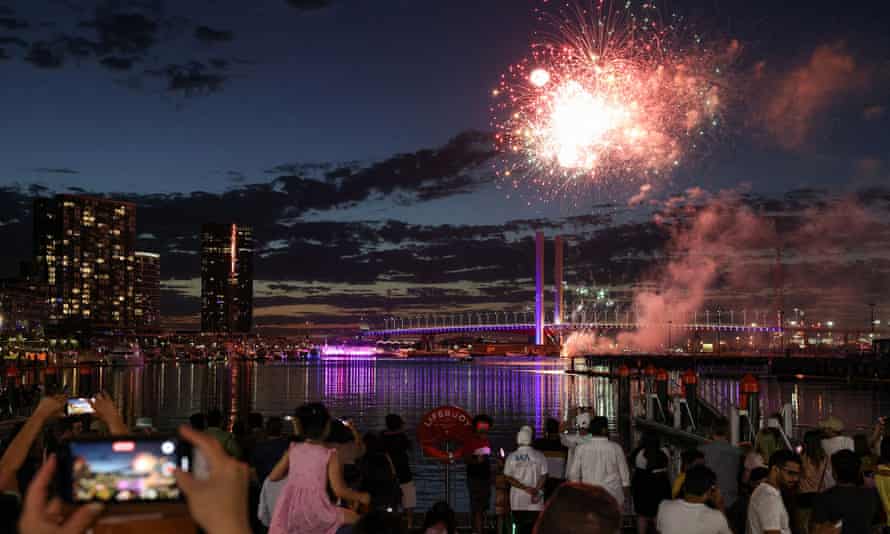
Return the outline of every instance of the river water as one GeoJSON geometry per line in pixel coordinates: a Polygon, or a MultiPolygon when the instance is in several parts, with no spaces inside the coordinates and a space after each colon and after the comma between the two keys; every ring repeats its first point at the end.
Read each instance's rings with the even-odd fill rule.
{"type": "MultiPolygon", "coordinates": [[[[443,405],[458,405],[472,414],[487,413],[496,421],[491,434],[494,448],[514,449],[514,436],[519,427],[529,423],[539,432],[546,417],[563,417],[572,407],[590,406],[614,422],[618,405],[616,383],[612,378],[565,375],[562,361],[520,361],[489,358],[465,364],[446,359],[345,359],[267,364],[251,362],[198,364],[169,362],[148,364],[143,367],[63,369],[61,380],[72,393],[87,396],[101,389],[111,394],[131,424],[137,417],[150,417],[158,430],[167,431],[187,421],[189,414],[217,407],[237,418],[255,410],[266,416],[291,414],[298,405],[310,401],[323,401],[335,416],[353,419],[361,431],[383,429],[386,413],[401,413],[413,435],[418,421],[428,410],[443,405]]],[[[761,413],[775,412],[785,403],[792,403],[794,423],[803,429],[832,414],[844,420],[848,434],[863,431],[881,415],[890,414],[890,392],[878,385],[855,386],[834,382],[803,381],[785,382],[761,376],[761,413]]],[[[418,492],[418,509],[422,510],[444,496],[444,466],[422,459],[418,449],[414,457],[418,492]]],[[[701,377],[700,395],[721,407],[736,400],[738,393],[738,379],[729,368],[718,377],[701,377]]],[[[452,499],[459,511],[467,509],[461,465],[452,467],[452,499]]],[[[642,406],[641,383],[632,382],[632,403],[637,411],[642,406]]]]}

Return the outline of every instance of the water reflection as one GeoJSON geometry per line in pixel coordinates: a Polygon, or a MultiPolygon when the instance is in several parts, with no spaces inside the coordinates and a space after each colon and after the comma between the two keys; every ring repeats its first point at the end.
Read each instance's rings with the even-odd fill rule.
{"type": "MultiPolygon", "coordinates": [[[[444,404],[459,405],[471,413],[489,413],[495,421],[491,437],[495,448],[513,449],[515,433],[521,425],[532,424],[539,432],[547,417],[564,418],[572,407],[587,406],[617,422],[618,390],[616,381],[607,377],[585,377],[562,374],[561,362],[545,361],[520,363],[486,359],[469,364],[445,360],[336,359],[327,361],[260,364],[253,362],[195,364],[169,362],[147,365],[141,368],[69,368],[62,370],[60,380],[72,395],[89,396],[101,389],[111,393],[130,424],[138,417],[151,417],[156,428],[167,431],[186,421],[190,414],[216,407],[228,412],[233,420],[255,410],[266,416],[289,414],[301,403],[318,400],[327,404],[336,416],[352,418],[362,430],[382,429],[386,413],[401,413],[413,434],[415,424],[426,411],[444,404]]],[[[780,382],[766,378],[760,381],[762,414],[777,411],[783,403],[792,402],[794,423],[806,428],[833,413],[845,421],[849,433],[868,426],[880,415],[890,414],[890,396],[875,386],[853,387],[838,383],[780,382]]],[[[698,394],[725,411],[738,399],[738,378],[701,377],[698,394]]],[[[443,495],[442,467],[422,461],[416,453],[421,509],[443,495]]],[[[631,407],[638,414],[642,409],[645,384],[635,378],[631,383],[631,407]]],[[[454,467],[455,487],[463,489],[462,468],[454,467]]],[[[671,375],[671,390],[679,390],[679,376],[671,375]]],[[[458,508],[464,509],[463,490],[456,492],[458,508]]]]}

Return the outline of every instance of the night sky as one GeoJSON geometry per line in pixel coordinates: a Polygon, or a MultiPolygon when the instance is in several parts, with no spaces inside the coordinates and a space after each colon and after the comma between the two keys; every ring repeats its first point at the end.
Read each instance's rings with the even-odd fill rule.
{"type": "MultiPolygon", "coordinates": [[[[570,236],[569,283],[610,284],[619,298],[629,298],[639,281],[659,279],[658,269],[685,221],[693,220],[707,202],[730,203],[798,229],[824,213],[848,214],[850,204],[870,218],[864,227],[840,223],[844,231],[886,234],[890,141],[890,7],[881,2],[674,1],[669,4],[713,42],[739,41],[741,51],[731,77],[733,98],[720,139],[628,205],[643,182],[631,180],[589,185],[559,197],[528,189],[513,191],[494,178],[490,94],[507,66],[521,59],[546,27],[537,13],[554,9],[551,3],[527,0],[364,2],[341,0],[173,1],[0,0],[0,72],[2,76],[0,172],[0,239],[6,245],[0,266],[9,275],[31,254],[30,197],[74,190],[136,201],[140,248],[163,253],[164,313],[170,326],[193,327],[198,307],[199,226],[202,222],[235,220],[254,225],[258,240],[256,299],[258,325],[281,330],[302,323],[347,323],[395,309],[417,314],[439,309],[524,309],[530,302],[532,263],[531,233],[537,228],[570,236]]],[[[787,300],[839,316],[859,317],[858,303],[886,296],[887,247],[853,234],[842,234],[829,250],[804,250],[788,239],[787,300]],[[809,286],[813,279],[835,286],[835,277],[862,281],[834,300],[814,302],[828,293],[809,286]]],[[[730,306],[768,307],[771,296],[750,282],[732,287],[731,268],[763,264],[764,252],[754,246],[717,277],[707,300],[730,306]]],[[[761,284],[771,284],[767,266],[761,284]]]]}

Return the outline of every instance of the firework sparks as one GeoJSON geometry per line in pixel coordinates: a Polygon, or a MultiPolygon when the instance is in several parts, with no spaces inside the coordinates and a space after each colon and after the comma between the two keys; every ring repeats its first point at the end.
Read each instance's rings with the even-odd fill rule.
{"type": "Polygon", "coordinates": [[[675,16],[665,23],[651,4],[626,3],[617,11],[599,1],[592,9],[576,9],[570,16],[560,15],[557,36],[534,45],[528,58],[510,67],[494,91],[493,124],[496,131],[496,143],[503,156],[498,169],[499,175],[510,180],[517,189],[528,180],[542,187],[632,177],[649,180],[653,175],[666,174],[691,152],[699,148],[721,124],[720,62],[726,58],[705,48],[698,37],[687,38],[681,29],[683,20],[675,16]]]}

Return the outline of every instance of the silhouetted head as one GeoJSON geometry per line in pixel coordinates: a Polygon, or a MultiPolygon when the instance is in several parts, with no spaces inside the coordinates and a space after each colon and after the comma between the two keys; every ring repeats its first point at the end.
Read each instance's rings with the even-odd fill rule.
{"type": "Polygon", "coordinates": [[[247,421],[249,430],[262,429],[263,427],[263,418],[262,414],[255,412],[251,412],[248,416],[247,421]]]}
{"type": "Polygon", "coordinates": [[[590,433],[594,436],[608,436],[608,418],[604,416],[597,416],[592,419],[590,427],[590,433]]]}
{"type": "Polygon", "coordinates": [[[207,412],[206,422],[208,427],[215,427],[222,428],[224,419],[222,412],[218,409],[212,409],[207,412]]]}
{"type": "Polygon", "coordinates": [[[694,465],[704,463],[704,454],[700,450],[693,448],[682,450],[681,455],[681,468],[684,472],[694,465]]]}
{"type": "Polygon", "coordinates": [[[809,430],[804,434],[803,453],[812,461],[816,462],[817,464],[821,463],[825,455],[822,445],[822,440],[823,436],[821,430],[809,430]]]}
{"type": "Polygon", "coordinates": [[[617,534],[621,527],[621,513],[614,497],[601,487],[575,483],[565,483],[557,489],[541,513],[535,525],[534,534],[577,534],[582,532],[586,534],[617,534]]]}
{"type": "Polygon", "coordinates": [[[842,449],[831,456],[831,461],[833,473],[836,481],[840,484],[858,484],[860,479],[861,459],[855,452],[846,449],[842,449]]]}
{"type": "Polygon", "coordinates": [[[712,436],[716,439],[725,439],[729,437],[729,423],[725,418],[720,418],[714,423],[712,431],[712,436]]]}
{"type": "Polygon", "coordinates": [[[304,438],[320,441],[325,439],[327,435],[330,422],[330,415],[323,403],[306,403],[297,409],[296,416],[299,419],[304,438]]]}
{"type": "Polygon", "coordinates": [[[801,473],[801,468],[802,462],[800,456],[792,451],[787,449],[782,449],[777,451],[771,456],[769,461],[770,477],[772,482],[781,490],[786,492],[795,490],[799,484],[801,473]]]}
{"type": "Polygon", "coordinates": [[[709,468],[704,465],[695,465],[687,470],[684,482],[684,490],[687,495],[698,497],[703,497],[717,484],[716,474],[709,468]]]}
{"type": "Polygon", "coordinates": [[[401,430],[404,426],[404,422],[400,415],[394,414],[388,414],[385,419],[385,423],[388,430],[394,432],[401,430]]]}
{"type": "Polygon", "coordinates": [[[544,428],[545,434],[551,435],[559,433],[559,429],[560,425],[559,421],[553,418],[547,418],[545,422],[544,428]]]}
{"type": "Polygon", "coordinates": [[[207,420],[205,414],[201,413],[193,413],[189,418],[189,422],[190,426],[196,430],[205,430],[207,426],[207,420]]]}
{"type": "Polygon", "coordinates": [[[282,435],[283,429],[283,421],[281,417],[273,416],[267,419],[265,428],[266,434],[270,437],[277,437],[282,435]]]}

